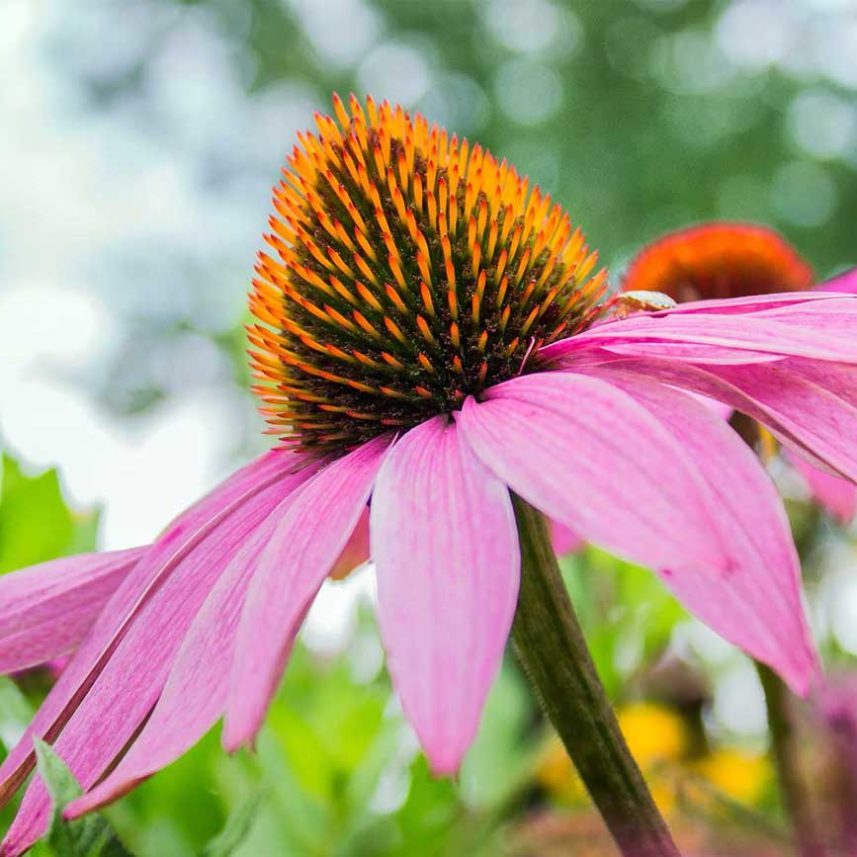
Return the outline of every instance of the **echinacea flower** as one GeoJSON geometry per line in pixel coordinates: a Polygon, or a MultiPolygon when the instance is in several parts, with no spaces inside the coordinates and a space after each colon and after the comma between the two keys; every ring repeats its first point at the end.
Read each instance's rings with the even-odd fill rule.
{"type": "MultiPolygon", "coordinates": [[[[499,667],[516,607],[521,559],[511,492],[584,538],[657,571],[692,612],[804,692],[818,664],[801,607],[798,563],[779,496],[753,454],[732,430],[685,390],[718,398],[757,417],[799,454],[852,479],[856,477],[857,299],[832,293],[799,293],[696,304],[601,323],[604,275],[568,215],[506,163],[399,108],[351,99],[349,110],[335,98],[336,117],[317,116],[318,134],[302,134],[275,193],[268,254],[260,255],[252,299],[251,356],[271,430],[283,443],[247,466],[182,515],[126,569],[127,555],[109,557],[114,589],[65,588],[56,563],[44,605],[33,569],[0,580],[4,615],[17,615],[13,651],[24,652],[32,633],[41,659],[76,650],[24,737],[0,768],[0,798],[8,799],[33,767],[32,737],[43,736],[71,768],[87,793],[65,810],[72,817],[111,801],[182,754],[221,718],[228,751],[253,743],[311,600],[368,517],[380,629],[396,691],[436,774],[455,772],[475,734],[488,689],[499,667]],[[87,614],[52,640],[47,617],[76,616],[82,602],[87,614]]],[[[29,787],[1,854],[18,855],[44,831],[49,815],[48,795],[38,778],[29,787]]],[[[66,560],[63,567],[82,578],[95,559],[66,560]]],[[[3,626],[0,647],[5,668],[16,668],[3,626]]]]}
{"type": "MultiPolygon", "coordinates": [[[[800,291],[813,287],[814,275],[811,266],[775,231],[762,225],[728,222],[712,222],[675,231],[646,246],[630,263],[622,285],[622,290],[634,292],[640,290],[661,292],[679,302],[742,297],[779,292],[800,291]]],[[[792,455],[788,459],[803,479],[812,495],[833,517],[845,524],[857,515],[857,486],[809,463],[803,458],[792,455]]],[[[818,287],[822,290],[857,294],[857,272],[852,271],[818,287]]]]}

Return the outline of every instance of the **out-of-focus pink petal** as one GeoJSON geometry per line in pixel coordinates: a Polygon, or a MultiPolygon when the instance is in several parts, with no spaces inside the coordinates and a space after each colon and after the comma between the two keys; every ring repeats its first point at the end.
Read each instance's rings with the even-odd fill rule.
{"type": "Polygon", "coordinates": [[[251,742],[262,725],[267,708],[279,682],[296,633],[309,606],[354,531],[370,495],[377,471],[391,442],[391,437],[382,435],[323,468],[297,492],[260,557],[257,570],[250,585],[237,632],[222,742],[229,751],[251,742]]]}
{"type": "Polygon", "coordinates": [[[584,544],[584,540],[572,529],[556,521],[549,520],[549,529],[554,552],[559,556],[565,555],[576,552],[582,548],[584,544]]]}
{"type": "Polygon", "coordinates": [[[620,358],[599,352],[600,360],[591,354],[584,361],[568,363],[582,371],[594,366],[611,366],[636,373],[643,377],[679,387],[718,400],[764,424],[788,448],[811,464],[833,474],[850,478],[857,476],[857,441],[853,433],[857,372],[849,365],[789,358],[767,366],[724,367],[700,366],[656,359],[638,358],[620,358]]]}
{"type": "Polygon", "coordinates": [[[73,818],[116,799],[142,780],[169,764],[183,754],[211,728],[224,711],[236,633],[247,590],[261,554],[296,495],[291,492],[240,547],[210,593],[193,622],[178,652],[163,691],[143,730],[114,771],[93,789],[67,807],[66,817],[73,818]]]}
{"type": "Polygon", "coordinates": [[[455,773],[477,730],[486,696],[500,664],[516,606],[521,558],[509,490],[481,462],[463,440],[456,425],[439,416],[409,431],[392,450],[379,473],[371,507],[372,554],[377,568],[379,625],[388,657],[388,665],[406,715],[414,727],[435,774],[455,773]]]}
{"type": "MultiPolygon", "coordinates": [[[[740,391],[750,400],[774,418],[773,430],[781,427],[791,436],[797,437],[811,452],[839,473],[853,480],[857,478],[857,368],[799,360],[786,360],[762,369],[757,366],[735,367],[718,367],[712,374],[740,391]]],[[[766,418],[760,418],[761,423],[769,424],[766,418]]]]}
{"type": "Polygon", "coordinates": [[[701,358],[711,346],[720,349],[743,349],[750,353],[805,357],[821,360],[857,363],[857,339],[848,332],[857,329],[857,296],[829,295],[827,299],[776,311],[783,314],[771,316],[766,312],[738,314],[683,314],[672,310],[653,315],[636,315],[626,319],[594,327],[569,339],[559,341],[540,350],[539,357],[550,361],[562,359],[587,346],[606,347],[617,344],[676,342],[682,345],[685,359],[692,360],[688,345],[698,345],[701,358]]]}
{"type": "Polygon", "coordinates": [[[799,457],[787,454],[788,460],[801,476],[807,485],[812,495],[824,509],[841,523],[846,524],[853,520],[857,511],[857,485],[847,480],[827,473],[813,466],[799,457]]]}
{"type": "Polygon", "coordinates": [[[721,533],[711,527],[707,488],[695,465],[680,443],[644,408],[625,392],[598,378],[562,373],[548,373],[518,377],[488,390],[482,404],[468,398],[458,419],[466,438],[486,464],[517,493],[546,514],[578,532],[584,538],[641,564],[678,574],[686,569],[715,575],[727,572],[729,561],[721,533]]]}
{"type": "MultiPolygon", "coordinates": [[[[267,454],[244,469],[178,519],[137,564],[114,595],[90,634],[68,665],[22,740],[4,764],[6,797],[27,773],[33,733],[48,737],[85,789],[91,787],[121,752],[159,697],[171,664],[190,623],[219,576],[239,548],[278,503],[313,471],[308,467],[291,476],[288,472],[306,460],[290,452],[267,454]]],[[[2,857],[19,854],[42,834],[49,818],[50,802],[39,777],[30,786],[3,844],[2,857]]]]}
{"type": "Polygon", "coordinates": [[[814,291],[853,294],[857,293],[857,267],[814,287],[814,291]]]}
{"type": "Polygon", "coordinates": [[[368,561],[370,556],[369,515],[369,510],[367,506],[363,511],[351,537],[330,572],[330,577],[337,580],[343,579],[354,570],[368,561]]]}
{"type": "Polygon", "coordinates": [[[146,549],[141,547],[127,550],[79,555],[53,560],[0,576],[0,674],[23,670],[66,655],[80,644],[107,601],[146,549]]]}
{"type": "Polygon", "coordinates": [[[688,449],[707,484],[715,506],[710,525],[719,528],[729,548],[731,565],[727,575],[713,576],[705,570],[663,575],[667,584],[694,614],[743,650],[774,668],[797,693],[805,694],[817,672],[817,660],[800,598],[800,566],[785,512],[775,487],[752,451],[726,423],[683,392],[621,372],[607,371],[604,376],[639,401],[674,435],[676,444],[688,449]]]}

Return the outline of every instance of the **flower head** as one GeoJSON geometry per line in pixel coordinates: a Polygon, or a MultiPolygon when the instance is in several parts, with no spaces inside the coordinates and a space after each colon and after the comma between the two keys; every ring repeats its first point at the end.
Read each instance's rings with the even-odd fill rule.
{"type": "Polygon", "coordinates": [[[366,110],[353,95],[348,108],[335,96],[336,119],[316,113],[318,134],[303,133],[274,192],[275,213],[267,240],[277,257],[261,253],[250,307],[260,323],[250,328],[251,356],[271,430],[322,450],[344,450],[392,429],[408,429],[433,416],[460,408],[465,399],[527,370],[527,358],[542,345],[576,332],[590,319],[607,272],[592,276],[597,260],[560,206],[489,152],[396,107],[367,100],[366,110]]]}
{"type": "MultiPolygon", "coordinates": [[[[711,396],[762,421],[782,442],[843,477],[857,479],[857,336],[857,299],[834,292],[785,294],[692,304],[595,323],[603,275],[590,276],[596,261],[561,211],[504,164],[397,108],[352,102],[349,113],[336,101],[339,122],[320,116],[318,136],[305,135],[275,196],[272,242],[280,260],[262,256],[254,297],[253,358],[273,430],[289,440],[248,465],[180,516],[146,549],[101,558],[79,557],[0,578],[0,664],[15,670],[33,644],[42,659],[75,652],[25,734],[0,767],[0,801],[9,799],[33,767],[32,736],[50,740],[87,792],[65,811],[73,817],[110,801],[182,754],[221,718],[227,750],[253,743],[300,627],[319,587],[366,536],[376,569],[379,625],[396,691],[436,774],[456,771],[476,732],[486,696],[500,664],[516,607],[521,563],[512,493],[588,540],[655,570],[691,611],[750,654],[771,665],[800,693],[812,683],[818,665],[801,606],[798,562],[780,499],[758,460],[735,433],[692,394],[711,396]]],[[[42,833],[50,816],[50,799],[38,777],[30,785],[0,853],[17,856],[42,833]]]]}

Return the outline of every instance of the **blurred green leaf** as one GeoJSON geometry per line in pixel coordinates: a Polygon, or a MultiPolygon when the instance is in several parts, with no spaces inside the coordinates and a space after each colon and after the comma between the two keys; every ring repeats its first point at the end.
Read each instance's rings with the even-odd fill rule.
{"type": "Polygon", "coordinates": [[[78,514],[69,509],[63,498],[57,471],[52,468],[30,476],[10,454],[4,453],[2,459],[2,480],[0,484],[0,573],[30,565],[70,553],[92,550],[95,545],[98,517],[97,513],[78,514]]]}
{"type": "Polygon", "coordinates": [[[506,663],[498,676],[487,700],[480,729],[465,759],[460,776],[462,795],[471,806],[486,809],[499,806],[521,787],[521,780],[530,776],[538,741],[525,738],[528,723],[534,716],[534,700],[528,685],[518,670],[506,663]]]}
{"type": "Polygon", "coordinates": [[[65,806],[81,795],[82,790],[70,770],[50,746],[37,737],[33,739],[39,773],[44,781],[52,800],[52,814],[47,841],[57,857],[133,857],[115,835],[105,820],[97,814],[90,814],[71,822],[65,821],[62,816],[65,806]]]}
{"type": "Polygon", "coordinates": [[[231,857],[247,837],[255,821],[265,794],[264,790],[258,790],[242,804],[236,807],[229,816],[223,829],[205,848],[203,852],[203,857],[231,857]]]}

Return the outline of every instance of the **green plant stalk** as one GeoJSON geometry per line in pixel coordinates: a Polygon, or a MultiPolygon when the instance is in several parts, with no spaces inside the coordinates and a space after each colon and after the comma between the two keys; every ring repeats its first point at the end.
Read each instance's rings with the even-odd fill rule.
{"type": "MultiPolygon", "coordinates": [[[[777,772],[778,783],[783,802],[794,831],[797,847],[801,857],[826,857],[826,850],[817,826],[807,784],[800,769],[789,708],[790,691],[767,665],[754,661],[764,692],[771,742],[771,751],[777,772]]],[[[760,426],[748,416],[737,412],[730,418],[730,425],[753,451],[760,455],[760,426]]],[[[801,561],[804,551],[800,549],[801,561]]]]}
{"type": "Polygon", "coordinates": [[[794,732],[788,705],[789,691],[776,674],[766,665],[755,662],[764,692],[771,738],[771,750],[777,771],[783,801],[794,829],[798,850],[801,857],[825,857],[826,850],[816,824],[807,782],[803,777],[798,764],[794,732]]]}
{"type": "Polygon", "coordinates": [[[624,857],[679,857],[679,853],[624,739],[597,673],[560,573],[543,515],[516,496],[514,501],[522,559],[520,595],[512,635],[517,656],[534,687],[541,706],[559,734],[581,778],[624,857]]]}

